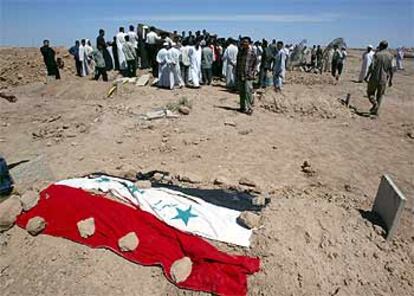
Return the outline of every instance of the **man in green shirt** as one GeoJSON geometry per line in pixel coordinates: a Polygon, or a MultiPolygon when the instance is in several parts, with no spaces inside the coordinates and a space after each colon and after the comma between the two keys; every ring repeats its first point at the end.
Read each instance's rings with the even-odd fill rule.
{"type": "Polygon", "coordinates": [[[136,67],[137,69],[136,62],[136,50],[128,35],[125,35],[125,39],[126,43],[122,47],[127,63],[128,77],[136,77],[136,67]]]}
{"type": "Polygon", "coordinates": [[[388,46],[388,42],[384,40],[379,43],[378,51],[375,53],[373,61],[369,69],[369,71],[365,80],[368,82],[367,92],[369,100],[372,104],[372,108],[370,110],[371,115],[377,116],[387,84],[391,87],[392,86],[393,70],[392,63],[393,55],[387,50],[388,46]]]}

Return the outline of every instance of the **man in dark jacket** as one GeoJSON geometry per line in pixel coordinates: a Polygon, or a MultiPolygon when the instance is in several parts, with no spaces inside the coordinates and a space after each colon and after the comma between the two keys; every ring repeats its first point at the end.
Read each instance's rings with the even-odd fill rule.
{"type": "Polygon", "coordinates": [[[56,79],[60,79],[60,74],[58,68],[58,66],[55,59],[55,51],[50,47],[49,46],[49,40],[44,40],[43,45],[40,49],[41,52],[43,56],[44,62],[46,66],[47,70],[47,76],[55,76],[56,79]]]}

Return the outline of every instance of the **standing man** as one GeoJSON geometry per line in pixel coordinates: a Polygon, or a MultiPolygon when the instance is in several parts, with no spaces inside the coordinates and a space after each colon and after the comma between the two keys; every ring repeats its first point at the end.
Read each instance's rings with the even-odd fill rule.
{"type": "Polygon", "coordinates": [[[104,37],[105,35],[105,31],[102,29],[99,30],[99,35],[96,40],[97,47],[101,46],[101,47],[103,50],[103,58],[104,56],[106,70],[109,71],[113,69],[113,65],[112,58],[107,48],[107,44],[104,37]]]}
{"type": "Polygon", "coordinates": [[[189,82],[191,82],[193,87],[196,88],[200,88],[201,70],[201,60],[202,54],[201,50],[200,43],[198,40],[195,44],[191,41],[188,53],[190,62],[189,75],[189,82]]]}
{"type": "Polygon", "coordinates": [[[230,38],[229,40],[229,44],[225,51],[223,55],[223,62],[226,66],[226,87],[233,90],[236,88],[236,79],[235,75],[237,62],[238,52],[238,47],[234,44],[236,44],[236,41],[230,38]]]}
{"type": "Polygon", "coordinates": [[[81,43],[79,49],[79,58],[81,65],[81,77],[85,77],[85,76],[89,75],[89,69],[87,63],[86,49],[85,48],[86,44],[86,40],[82,38],[81,43]]]}
{"type": "Polygon", "coordinates": [[[136,77],[136,49],[131,41],[128,34],[125,37],[125,43],[123,46],[123,53],[124,53],[127,64],[127,76],[131,78],[132,77],[136,77]]]}
{"type": "Polygon", "coordinates": [[[397,70],[404,70],[403,62],[404,56],[404,49],[405,48],[401,47],[397,49],[397,56],[396,58],[397,70]]]}
{"type": "Polygon", "coordinates": [[[363,54],[362,59],[362,63],[361,70],[358,81],[360,83],[362,83],[366,77],[374,56],[375,52],[373,51],[373,47],[370,45],[368,45],[366,50],[363,54]]]}
{"type": "Polygon", "coordinates": [[[130,25],[129,27],[129,31],[127,35],[129,36],[129,39],[132,44],[134,49],[135,49],[136,53],[135,52],[136,60],[136,64],[137,66],[138,58],[138,36],[133,25],[130,25]]]}
{"type": "Polygon", "coordinates": [[[182,43],[182,45],[180,49],[181,53],[180,56],[180,60],[181,76],[183,79],[185,86],[188,86],[189,82],[189,70],[190,66],[189,49],[188,40],[186,39],[184,39],[182,43]]]}
{"type": "Polygon", "coordinates": [[[125,76],[127,69],[127,63],[123,49],[123,47],[125,44],[126,43],[125,36],[127,36],[128,35],[124,33],[124,28],[120,26],[118,34],[116,36],[116,43],[118,56],[119,68],[120,72],[125,76]]]}
{"type": "Polygon", "coordinates": [[[333,77],[335,77],[336,80],[338,80],[342,73],[344,64],[344,61],[346,57],[346,53],[345,48],[343,48],[340,50],[339,51],[338,45],[335,44],[334,47],[334,52],[332,60],[332,71],[331,73],[333,77]]]}
{"type": "Polygon", "coordinates": [[[316,55],[316,65],[318,70],[320,74],[322,74],[323,68],[323,52],[320,45],[317,46],[316,55]]]}
{"type": "Polygon", "coordinates": [[[378,51],[375,53],[374,58],[366,78],[368,82],[367,94],[369,99],[372,104],[372,108],[370,110],[370,115],[377,116],[387,85],[387,83],[390,88],[392,86],[393,72],[392,62],[393,58],[392,54],[387,50],[388,46],[388,42],[384,40],[379,43],[378,51]]]}
{"type": "Polygon", "coordinates": [[[164,42],[162,47],[157,54],[156,59],[159,68],[158,73],[158,81],[157,83],[158,87],[165,88],[173,89],[175,83],[174,82],[174,74],[171,70],[171,63],[170,56],[168,52],[170,45],[168,42],[164,42]]]}
{"type": "Polygon", "coordinates": [[[76,40],[75,43],[76,44],[69,49],[69,53],[74,57],[77,74],[80,78],[81,76],[81,69],[82,65],[79,59],[79,50],[80,44],[79,40],[76,40]]]}
{"type": "Polygon", "coordinates": [[[146,38],[146,44],[148,56],[149,65],[152,69],[152,73],[154,78],[158,77],[158,67],[156,59],[157,55],[157,44],[161,39],[155,31],[155,27],[150,27],[150,31],[147,33],[146,38]]]}
{"type": "Polygon", "coordinates": [[[208,44],[203,40],[201,43],[202,48],[202,52],[201,67],[203,84],[210,85],[212,81],[212,72],[213,56],[213,52],[211,48],[210,47],[210,41],[208,44]]]}
{"type": "Polygon", "coordinates": [[[92,56],[94,61],[95,61],[95,75],[94,79],[97,81],[102,74],[103,81],[108,81],[108,78],[106,70],[107,69],[106,62],[104,58],[104,50],[105,50],[104,46],[100,43],[97,44],[97,49],[92,52],[92,56]]]}
{"type": "Polygon", "coordinates": [[[260,71],[260,85],[263,89],[267,87],[267,74],[272,68],[273,54],[272,50],[268,45],[268,44],[267,40],[263,40],[262,44],[263,46],[263,51],[261,64],[260,71]]]}
{"type": "Polygon", "coordinates": [[[47,76],[55,76],[56,79],[60,79],[60,75],[57,64],[55,58],[55,51],[50,47],[49,46],[49,40],[43,40],[43,45],[40,49],[42,55],[47,69],[47,76]]]}
{"type": "Polygon", "coordinates": [[[181,88],[185,85],[181,76],[180,62],[181,58],[181,52],[178,45],[174,42],[173,41],[171,48],[168,50],[169,58],[171,62],[171,70],[173,73],[175,86],[177,85],[181,88]]]}
{"type": "Polygon", "coordinates": [[[248,37],[242,37],[240,45],[240,50],[237,55],[236,76],[237,80],[237,84],[239,88],[240,104],[240,111],[250,115],[253,113],[252,107],[253,99],[253,81],[255,80],[256,72],[257,61],[257,57],[251,45],[251,39],[248,37]]]}
{"type": "Polygon", "coordinates": [[[273,73],[273,77],[274,87],[276,92],[280,92],[282,89],[283,82],[285,77],[286,67],[286,62],[287,56],[286,52],[283,48],[283,42],[278,40],[277,45],[277,52],[275,56],[274,62],[273,73]]]}

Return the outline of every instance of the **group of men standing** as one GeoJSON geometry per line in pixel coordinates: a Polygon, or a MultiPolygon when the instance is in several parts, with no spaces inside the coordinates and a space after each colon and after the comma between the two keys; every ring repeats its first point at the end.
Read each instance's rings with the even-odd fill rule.
{"type": "MultiPolygon", "coordinates": [[[[136,31],[132,24],[127,32],[121,26],[111,42],[105,41],[105,31],[101,29],[96,40],[96,45],[94,49],[89,40],[83,39],[70,48],[69,52],[74,58],[78,77],[83,77],[94,71],[94,79],[98,80],[101,75],[104,81],[108,81],[107,71],[116,70],[126,77],[135,77],[137,68],[151,69],[154,78],[154,84],[162,88],[172,89],[176,87],[185,87],[198,88],[202,85],[211,85],[214,76],[225,79],[226,86],[230,91],[239,91],[240,101],[240,111],[252,115],[253,93],[253,85],[264,88],[272,84],[276,92],[281,92],[285,78],[287,65],[294,47],[275,40],[270,44],[264,39],[260,42],[253,43],[249,37],[241,37],[237,40],[230,38],[226,40],[212,36],[204,30],[193,35],[190,30],[187,36],[184,31],[180,37],[175,30],[173,35],[158,31],[153,27],[140,26],[136,31]]],[[[393,68],[403,69],[402,61],[404,52],[402,48],[397,51],[397,63],[393,66],[393,57],[387,50],[388,44],[383,40],[375,52],[372,46],[368,46],[362,57],[362,65],[358,82],[368,81],[368,95],[373,105],[370,113],[377,114],[387,84],[391,86],[393,68]]],[[[336,45],[325,53],[318,44],[311,49],[303,48],[301,57],[310,55],[310,61],[305,63],[305,71],[315,70],[321,73],[329,69],[332,75],[338,80],[342,72],[347,53],[345,48],[340,48],[336,45]]],[[[59,69],[55,59],[55,53],[46,39],[41,50],[49,75],[60,79],[59,69]]]]}

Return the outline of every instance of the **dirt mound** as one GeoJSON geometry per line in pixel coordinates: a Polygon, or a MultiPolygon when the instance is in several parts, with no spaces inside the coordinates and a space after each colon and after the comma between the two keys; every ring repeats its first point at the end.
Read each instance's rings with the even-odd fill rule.
{"type": "MultiPolygon", "coordinates": [[[[37,48],[0,48],[0,90],[12,86],[18,86],[40,81],[45,81],[46,70],[40,50],[37,48]]],[[[65,64],[65,68],[71,72],[73,72],[72,67],[73,62],[71,57],[65,48],[54,48],[56,53],[56,58],[61,57],[65,64]]]]}
{"type": "Polygon", "coordinates": [[[350,113],[338,100],[319,92],[318,94],[300,95],[288,92],[280,93],[276,93],[271,89],[268,90],[258,95],[259,102],[259,106],[267,110],[277,113],[285,114],[291,117],[305,116],[306,117],[314,117],[326,119],[341,117],[349,117],[350,113]]]}
{"type": "Polygon", "coordinates": [[[331,85],[335,84],[335,80],[332,76],[327,73],[322,74],[312,73],[297,71],[290,71],[286,77],[286,83],[289,84],[298,84],[310,86],[311,85],[331,85]]]}

